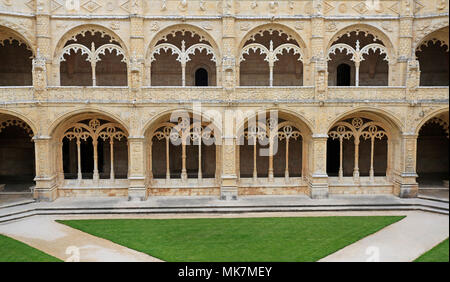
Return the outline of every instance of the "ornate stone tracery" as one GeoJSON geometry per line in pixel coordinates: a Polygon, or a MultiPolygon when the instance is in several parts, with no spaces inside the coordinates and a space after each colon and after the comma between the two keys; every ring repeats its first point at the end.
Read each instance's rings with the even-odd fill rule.
{"type": "Polygon", "coordinates": [[[15,126],[19,127],[24,129],[29,136],[33,138],[34,134],[30,126],[25,122],[19,119],[11,118],[7,118],[9,119],[0,119],[0,132],[1,134],[2,130],[8,127],[15,126]]]}
{"type": "Polygon", "coordinates": [[[269,181],[273,181],[274,177],[274,156],[277,152],[274,151],[274,147],[278,148],[278,144],[273,143],[275,142],[284,140],[286,148],[285,149],[285,179],[287,183],[290,177],[289,170],[289,145],[291,140],[299,140],[302,138],[302,134],[292,122],[284,121],[279,124],[277,119],[270,118],[267,119],[265,124],[259,122],[255,124],[250,124],[242,134],[241,138],[245,138],[249,145],[253,146],[253,180],[255,184],[258,178],[257,161],[258,152],[257,145],[266,146],[268,145],[268,151],[267,151],[269,159],[268,176],[269,181]]]}
{"type": "MultiPolygon", "coordinates": [[[[120,187],[125,194],[139,186],[144,190],[163,188],[162,181],[149,184],[146,148],[150,141],[143,128],[159,113],[172,109],[189,107],[191,101],[201,101],[210,110],[226,111],[231,108],[245,111],[272,108],[283,111],[289,108],[292,114],[307,117],[309,125],[300,128],[304,136],[304,183],[295,182],[292,186],[304,186],[313,198],[317,187],[335,194],[335,177],[327,177],[327,139],[343,140],[346,147],[353,136],[352,130],[341,124],[328,132],[330,123],[351,116],[361,109],[387,115],[386,119],[362,114],[382,122],[386,129],[369,127],[359,136],[360,140],[375,140],[375,175],[382,174],[383,169],[378,169],[377,154],[385,152],[378,142],[383,133],[395,127],[388,141],[388,171],[386,180],[376,177],[377,184],[365,183],[358,185],[339,184],[344,193],[380,191],[392,187],[393,194],[398,195],[395,189],[416,189],[416,143],[420,127],[427,122],[436,122],[445,128],[448,136],[448,119],[439,113],[439,118],[430,120],[439,109],[448,112],[448,86],[435,84],[436,69],[430,72],[429,85],[421,85],[420,81],[427,69],[414,58],[414,52],[442,43],[448,52],[448,20],[441,0],[424,5],[416,1],[398,1],[373,10],[369,3],[333,3],[329,1],[244,1],[227,0],[210,3],[206,1],[153,1],[155,5],[147,1],[83,1],[99,3],[99,8],[66,9],[55,1],[8,1],[7,10],[2,10],[0,47],[10,44],[33,51],[33,87],[0,87],[0,107],[2,112],[15,114],[36,129],[35,136],[37,191],[46,197],[50,190],[56,195],[83,193],[78,188],[65,192],[72,180],[62,185],[39,179],[50,179],[62,172],[52,168],[53,156],[59,163],[59,124],[71,114],[89,110],[109,116],[127,126],[130,131],[129,179],[123,181],[120,187]],[[185,36],[186,45],[184,62],[189,62],[185,85],[191,85],[192,71],[202,66],[211,75],[214,71],[213,63],[221,65],[217,88],[140,87],[149,84],[147,67],[156,60],[170,59],[170,64],[160,63],[159,67],[174,73],[176,84],[180,86],[182,53],[180,34],[185,36]],[[61,87],[60,77],[67,81],[83,80],[83,86],[91,86],[91,73],[85,57],[102,64],[97,65],[97,84],[102,86],[101,79],[114,80],[119,71],[112,69],[102,77],[99,70],[110,68],[108,58],[128,64],[128,87],[61,87]],[[327,87],[334,74],[331,65],[343,62],[353,67],[355,61],[363,62],[358,88],[327,87]],[[278,78],[299,82],[303,76],[305,88],[293,84],[271,89],[266,87],[269,60],[277,63],[270,85],[283,86],[278,78]],[[374,82],[382,81],[378,87],[363,87],[366,74],[372,75],[367,69],[380,63],[374,82]],[[102,44],[117,46],[123,50],[105,48],[97,57],[91,52],[89,38],[96,33],[96,47],[102,44]],[[270,38],[274,47],[291,44],[296,47],[270,51],[270,38]],[[353,38],[355,33],[360,36],[361,47],[358,55],[353,38]],[[240,78],[240,63],[250,70],[240,78]],[[290,60],[295,68],[278,69],[290,60]],[[264,77],[264,85],[250,85],[264,77]],[[67,45],[74,45],[65,53],[60,53],[67,45]],[[73,66],[82,66],[82,71],[73,71],[73,66]],[[327,67],[329,57],[337,58],[327,67]],[[387,67],[389,83],[384,84],[387,67]],[[179,49],[164,48],[167,43],[179,49]],[[132,3],[141,3],[138,8],[132,8],[132,3]],[[251,81],[246,87],[238,82],[251,81]],[[196,42],[198,48],[189,49],[196,42]],[[66,57],[75,53],[77,58],[66,57]],[[63,64],[61,73],[58,63],[63,64]],[[263,47],[253,48],[257,43],[263,47]]],[[[235,187],[243,195],[248,193],[251,178],[237,183],[232,180],[236,173],[236,145],[226,147],[217,163],[224,166],[218,174],[216,193],[222,183],[235,187]]],[[[262,178],[254,187],[267,194],[278,193],[274,186],[286,187],[280,176],[285,166],[275,158],[276,183],[265,183],[262,178]]],[[[279,141],[290,140],[291,154],[288,160],[293,168],[293,142],[300,131],[292,127],[292,132],[299,132],[289,138],[290,128],[278,132],[279,141]]],[[[369,142],[361,142],[361,167],[364,172],[369,162],[369,142]]],[[[246,138],[268,139],[268,131],[248,128],[246,138]]],[[[86,194],[114,194],[111,189],[100,189],[87,181],[86,194]]],[[[352,158],[345,150],[342,176],[351,176],[352,158]]],[[[236,128],[227,126],[223,138],[235,143],[236,128]]],[[[15,74],[15,64],[4,64],[7,82],[15,74]]],[[[169,194],[178,194],[187,184],[175,181],[169,194]]],[[[202,132],[191,130],[188,138],[194,143],[202,136],[202,132]]],[[[163,78],[165,74],[154,78],[154,87],[163,78]]],[[[428,63],[441,66],[442,55],[436,55],[438,63],[428,63]]],[[[172,134],[172,139],[180,141],[180,134],[172,134]]],[[[76,145],[71,143],[71,153],[76,153],[76,145]]],[[[335,148],[336,173],[338,143],[335,148]]],[[[354,150],[351,142],[349,154],[354,150]]],[[[264,161],[264,174],[268,164],[264,161]]],[[[125,64],[121,64],[122,76],[125,64]]],[[[203,173],[200,166],[199,179],[203,173]]]]}
{"type": "Polygon", "coordinates": [[[438,125],[442,127],[442,128],[445,132],[446,133],[446,137],[449,138],[449,126],[448,122],[444,120],[439,117],[433,117],[428,121],[424,124],[431,123],[438,124],[438,125]]]}
{"type": "Polygon", "coordinates": [[[24,45],[26,46],[27,50],[33,52],[33,51],[30,45],[24,40],[19,37],[12,34],[0,32],[0,46],[4,46],[5,42],[8,42],[9,44],[13,44],[13,41],[17,41],[19,46],[24,45]]]}
{"type": "Polygon", "coordinates": [[[59,57],[59,63],[66,61],[64,57],[66,56],[70,56],[72,51],[75,53],[81,52],[81,56],[87,55],[86,61],[90,62],[92,71],[92,85],[95,86],[97,85],[96,78],[96,66],[99,61],[101,61],[100,55],[106,55],[107,50],[111,55],[115,50],[116,56],[122,56],[121,62],[128,64],[128,60],[123,49],[119,46],[115,44],[107,44],[103,45],[98,48],[95,47],[95,43],[93,41],[91,44],[91,49],[90,49],[83,45],[76,43],[65,46],[60,53],[59,57]]]}
{"type": "Polygon", "coordinates": [[[336,55],[337,51],[341,52],[346,51],[346,55],[352,55],[350,60],[354,62],[356,71],[355,72],[355,85],[359,87],[359,69],[361,62],[365,60],[364,55],[369,55],[369,50],[374,52],[379,51],[380,55],[385,55],[384,60],[389,63],[390,61],[386,47],[378,43],[374,43],[366,45],[362,48],[360,48],[360,43],[357,39],[355,48],[347,44],[343,43],[339,43],[332,45],[328,51],[327,56],[327,60],[330,61],[333,59],[330,56],[331,54],[336,55]]]}
{"type": "Polygon", "coordinates": [[[70,141],[75,140],[77,147],[77,177],[80,182],[82,178],[81,167],[81,148],[80,146],[82,141],[86,142],[89,138],[92,140],[93,148],[94,169],[93,174],[93,180],[99,180],[98,159],[98,154],[97,147],[99,139],[105,141],[110,140],[110,154],[111,162],[110,179],[114,181],[114,140],[122,141],[120,140],[128,137],[121,125],[113,122],[102,123],[99,119],[93,119],[89,120],[87,124],[82,122],[81,121],[70,126],[70,128],[65,131],[61,139],[61,141],[65,138],[70,141]]]}
{"type": "Polygon", "coordinates": [[[264,45],[257,43],[253,43],[245,46],[242,50],[240,54],[239,63],[245,61],[244,55],[249,55],[250,50],[255,52],[259,49],[260,54],[266,54],[264,61],[268,62],[269,66],[269,78],[270,86],[273,86],[273,71],[275,62],[279,61],[278,56],[283,54],[284,52],[289,53],[293,50],[293,55],[299,55],[298,61],[303,62],[303,54],[301,48],[296,45],[290,43],[286,43],[279,46],[274,49],[273,42],[274,41],[270,41],[270,46],[268,50],[264,45]]]}
{"type": "Polygon", "coordinates": [[[151,64],[157,60],[155,55],[161,55],[161,50],[167,53],[170,49],[172,55],[177,55],[176,61],[180,62],[182,72],[181,76],[182,86],[186,86],[186,64],[191,61],[191,56],[204,52],[205,50],[206,56],[211,56],[210,60],[216,64],[216,77],[219,81],[220,60],[216,52],[206,39],[205,36],[200,34],[193,30],[186,28],[182,28],[180,29],[176,29],[170,30],[159,37],[158,44],[149,51],[147,59],[147,70],[149,78],[149,85],[151,85],[151,64]],[[175,38],[179,33],[183,38],[189,33],[193,39],[197,35],[199,38],[199,42],[205,41],[205,43],[196,43],[188,47],[187,48],[185,39],[181,40],[181,48],[178,48],[175,44],[169,43],[163,43],[169,41],[168,36],[175,38]]]}
{"type": "Polygon", "coordinates": [[[385,131],[380,123],[370,120],[365,119],[358,117],[354,117],[351,121],[347,120],[337,122],[328,134],[334,140],[339,138],[340,150],[340,155],[339,178],[341,182],[343,179],[343,140],[350,140],[353,136],[355,149],[354,152],[354,162],[353,179],[355,183],[360,183],[359,162],[359,147],[361,136],[365,141],[370,139],[371,145],[370,162],[369,179],[372,184],[374,181],[374,170],[373,166],[374,160],[374,151],[375,139],[381,140],[383,137],[388,136],[386,131],[385,131]]]}
{"type": "MultiPolygon", "coordinates": [[[[188,176],[186,163],[187,157],[186,147],[192,145],[198,146],[198,168],[197,179],[201,180],[203,177],[202,167],[203,163],[202,156],[202,144],[210,146],[215,143],[215,131],[211,124],[206,123],[194,122],[191,124],[189,120],[183,117],[178,123],[166,122],[162,124],[150,136],[152,140],[155,138],[160,141],[165,141],[166,171],[166,180],[170,180],[172,176],[170,169],[170,158],[171,154],[170,149],[170,144],[177,146],[182,146],[182,153],[181,157],[182,161],[181,177],[182,181],[187,181],[188,176]]],[[[150,172],[152,176],[153,158],[152,152],[153,140],[151,141],[149,150],[150,154],[149,161],[150,159],[150,172]]]]}

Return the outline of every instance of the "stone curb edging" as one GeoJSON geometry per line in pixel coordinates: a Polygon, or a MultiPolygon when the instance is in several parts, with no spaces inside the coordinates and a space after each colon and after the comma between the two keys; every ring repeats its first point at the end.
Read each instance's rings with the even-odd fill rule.
{"type": "Polygon", "coordinates": [[[449,209],[437,206],[421,204],[389,204],[387,205],[344,205],[292,206],[245,206],[223,207],[163,207],[128,207],[106,208],[36,208],[4,214],[0,216],[0,224],[37,215],[98,215],[121,214],[133,215],[134,214],[169,214],[192,213],[236,213],[259,212],[297,212],[350,211],[421,211],[447,215],[449,214],[449,209]]]}

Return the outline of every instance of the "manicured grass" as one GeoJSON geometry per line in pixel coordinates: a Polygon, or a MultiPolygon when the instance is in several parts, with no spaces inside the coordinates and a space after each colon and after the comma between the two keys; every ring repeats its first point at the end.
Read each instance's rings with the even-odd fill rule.
{"type": "Polygon", "coordinates": [[[383,228],[404,218],[400,216],[389,216],[345,217],[310,217],[264,218],[166,219],[123,219],[101,220],[71,220],[59,222],[80,230],[150,255],[166,261],[187,262],[214,262],[283,261],[291,262],[302,261],[316,261],[383,228]]]}
{"type": "Polygon", "coordinates": [[[447,239],[436,246],[415,260],[417,262],[449,262],[449,240],[447,237],[447,239]]]}
{"type": "Polygon", "coordinates": [[[0,262],[60,262],[61,260],[47,254],[29,246],[21,242],[16,240],[0,234],[0,262]]]}

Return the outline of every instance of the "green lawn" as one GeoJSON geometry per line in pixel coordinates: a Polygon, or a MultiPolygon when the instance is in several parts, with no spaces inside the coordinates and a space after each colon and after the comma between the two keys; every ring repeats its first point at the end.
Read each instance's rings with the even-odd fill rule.
{"type": "Polygon", "coordinates": [[[21,242],[11,238],[5,236],[0,234],[0,262],[60,262],[61,260],[47,254],[31,247],[21,242]]]}
{"type": "Polygon", "coordinates": [[[316,261],[383,228],[404,218],[400,216],[378,216],[356,217],[305,217],[283,218],[225,218],[203,219],[123,219],[101,220],[68,220],[59,222],[80,230],[150,255],[166,261],[187,262],[226,262],[231,261],[242,262],[255,261],[259,262],[276,261],[294,262],[299,261],[316,261]]]}
{"type": "Polygon", "coordinates": [[[417,262],[449,262],[449,240],[447,237],[447,239],[436,246],[415,260],[417,262]]]}

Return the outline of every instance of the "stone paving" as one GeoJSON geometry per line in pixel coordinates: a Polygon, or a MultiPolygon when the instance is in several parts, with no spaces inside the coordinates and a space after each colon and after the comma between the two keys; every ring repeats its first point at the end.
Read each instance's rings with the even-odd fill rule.
{"type": "Polygon", "coordinates": [[[405,212],[406,218],[352,244],[320,260],[323,262],[364,262],[368,261],[391,262],[409,262],[414,260],[444,240],[449,237],[449,216],[436,214],[425,212],[405,212]]]}

